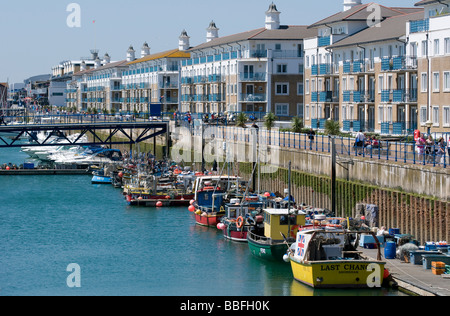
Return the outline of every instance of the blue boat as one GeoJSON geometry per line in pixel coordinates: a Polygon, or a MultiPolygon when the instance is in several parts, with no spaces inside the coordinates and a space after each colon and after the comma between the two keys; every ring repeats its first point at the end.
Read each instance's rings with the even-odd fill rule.
{"type": "Polygon", "coordinates": [[[91,181],[93,185],[94,184],[112,184],[112,178],[109,176],[105,175],[104,169],[99,169],[101,170],[96,170],[92,172],[93,176],[91,181]]]}

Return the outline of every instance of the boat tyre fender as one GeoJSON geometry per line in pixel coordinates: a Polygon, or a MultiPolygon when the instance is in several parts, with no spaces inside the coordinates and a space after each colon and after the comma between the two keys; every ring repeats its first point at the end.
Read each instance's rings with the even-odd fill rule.
{"type": "Polygon", "coordinates": [[[244,218],[241,216],[237,218],[237,220],[236,225],[238,229],[241,229],[243,227],[244,223],[244,218]]]}

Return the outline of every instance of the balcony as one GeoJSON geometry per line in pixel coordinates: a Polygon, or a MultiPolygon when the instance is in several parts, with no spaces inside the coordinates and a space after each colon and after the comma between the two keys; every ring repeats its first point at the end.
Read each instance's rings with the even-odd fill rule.
{"type": "Polygon", "coordinates": [[[256,51],[251,51],[250,53],[250,57],[253,58],[267,58],[267,50],[254,50],[256,51]]]}
{"type": "Polygon", "coordinates": [[[332,65],[330,64],[321,64],[320,63],[319,68],[320,75],[327,75],[332,74],[332,65]]]}
{"type": "Polygon", "coordinates": [[[351,102],[351,91],[343,91],[343,102],[351,102]]]}
{"type": "Polygon", "coordinates": [[[215,75],[209,75],[208,78],[208,82],[220,82],[222,78],[221,75],[213,74],[215,75]]]}
{"type": "Polygon", "coordinates": [[[391,102],[392,98],[391,97],[391,91],[389,90],[382,90],[381,93],[381,102],[386,103],[391,102]]]}
{"type": "Polygon", "coordinates": [[[388,58],[382,58],[381,66],[381,70],[384,71],[395,71],[413,69],[417,69],[417,59],[418,58],[414,57],[396,56],[398,57],[388,58]]]}
{"type": "Polygon", "coordinates": [[[301,58],[303,57],[302,52],[303,51],[293,50],[274,50],[272,53],[272,57],[275,58],[301,58]]]}
{"type": "Polygon", "coordinates": [[[320,47],[329,46],[331,43],[331,37],[329,36],[325,36],[327,37],[319,37],[318,40],[318,47],[320,47]]]}
{"type": "Polygon", "coordinates": [[[266,73],[241,73],[240,76],[240,80],[243,82],[262,81],[266,81],[266,73]]]}
{"type": "Polygon", "coordinates": [[[429,19],[426,19],[422,20],[410,21],[410,33],[412,33],[425,32],[429,30],[429,19]]]}
{"type": "Polygon", "coordinates": [[[312,65],[311,68],[311,74],[314,75],[318,75],[318,65],[312,65]]]}
{"type": "Polygon", "coordinates": [[[317,92],[311,92],[311,102],[318,102],[319,99],[318,94],[317,92]]]}
{"type": "Polygon", "coordinates": [[[343,65],[343,72],[346,73],[350,73],[351,71],[351,62],[344,62],[343,65]]]}
{"type": "Polygon", "coordinates": [[[319,102],[332,102],[332,91],[322,91],[320,92],[319,93],[319,102]]]}
{"type": "Polygon", "coordinates": [[[213,102],[218,102],[223,101],[222,98],[222,94],[212,94],[208,96],[208,101],[213,102]]]}
{"type": "Polygon", "coordinates": [[[241,94],[241,102],[266,102],[266,94],[260,94],[257,93],[253,94],[241,94]]]}

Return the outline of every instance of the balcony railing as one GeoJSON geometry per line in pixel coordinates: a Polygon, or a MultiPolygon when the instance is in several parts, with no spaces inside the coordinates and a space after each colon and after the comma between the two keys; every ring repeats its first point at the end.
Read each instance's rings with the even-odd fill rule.
{"type": "Polygon", "coordinates": [[[322,91],[320,92],[319,93],[319,102],[332,102],[333,100],[332,95],[332,91],[322,91]]]}
{"type": "Polygon", "coordinates": [[[329,36],[325,36],[327,37],[319,37],[318,40],[318,47],[320,47],[329,46],[331,43],[331,37],[329,36]]]}
{"type": "Polygon", "coordinates": [[[422,20],[410,21],[410,33],[424,32],[429,30],[429,19],[426,19],[422,20]]]}
{"type": "Polygon", "coordinates": [[[241,73],[240,76],[240,80],[244,82],[247,81],[266,81],[266,73],[241,73]]]}
{"type": "Polygon", "coordinates": [[[266,94],[261,94],[255,93],[257,94],[241,94],[241,101],[246,102],[266,102],[266,94]]]}
{"type": "Polygon", "coordinates": [[[381,70],[384,71],[391,71],[413,69],[417,69],[417,59],[418,58],[414,57],[396,56],[398,57],[386,58],[382,58],[381,65],[381,70]]]}

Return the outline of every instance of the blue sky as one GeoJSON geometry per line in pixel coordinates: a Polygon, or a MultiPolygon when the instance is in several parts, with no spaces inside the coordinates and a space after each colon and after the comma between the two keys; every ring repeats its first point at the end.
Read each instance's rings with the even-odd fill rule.
{"type": "MultiPolygon", "coordinates": [[[[220,29],[219,35],[223,36],[263,27],[265,14],[272,0],[168,0],[164,1],[148,0],[44,0],[37,1],[25,0],[3,0],[0,9],[0,29],[2,33],[0,37],[0,81],[21,82],[28,77],[51,72],[51,67],[64,60],[78,59],[82,56],[90,56],[89,50],[97,47],[102,57],[106,51],[114,61],[125,59],[128,47],[132,43],[139,57],[140,48],[144,42],[148,42],[153,53],[176,48],[178,44],[178,37],[184,28],[191,38],[191,47],[205,42],[206,30],[210,21],[214,20],[220,29]],[[69,13],[65,10],[70,3],[78,3],[81,8],[81,28],[69,28],[66,23],[69,13]]],[[[313,1],[295,0],[273,0],[281,14],[281,23],[289,25],[308,25],[342,10],[343,0],[317,0],[313,1]]],[[[415,0],[381,0],[376,3],[388,6],[414,6],[415,0]]]]}

